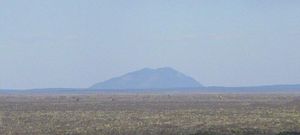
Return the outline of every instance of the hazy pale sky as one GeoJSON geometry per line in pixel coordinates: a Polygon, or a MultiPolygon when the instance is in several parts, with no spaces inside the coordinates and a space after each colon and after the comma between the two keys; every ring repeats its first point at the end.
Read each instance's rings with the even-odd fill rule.
{"type": "Polygon", "coordinates": [[[146,67],[154,68],[168,66],[176,69],[193,77],[204,85],[233,86],[292,83],[300,83],[300,0],[184,0],[0,0],[0,88],[29,88],[52,87],[88,87],[95,83],[132,71],[146,67]]]}

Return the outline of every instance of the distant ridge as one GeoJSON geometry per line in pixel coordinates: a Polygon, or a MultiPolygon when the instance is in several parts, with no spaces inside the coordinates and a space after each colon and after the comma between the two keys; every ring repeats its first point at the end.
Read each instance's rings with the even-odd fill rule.
{"type": "Polygon", "coordinates": [[[31,93],[56,94],[60,94],[64,93],[68,94],[85,93],[96,93],[94,92],[113,93],[117,92],[126,93],[142,93],[146,92],[147,93],[152,92],[156,93],[173,92],[185,93],[190,92],[194,92],[199,93],[197,92],[212,93],[300,93],[300,84],[283,84],[281,85],[269,85],[259,86],[237,87],[231,87],[213,86],[189,88],[156,88],[150,89],[103,89],[81,88],[50,88],[28,89],[18,89],[20,90],[12,89],[0,89],[0,93],[3,94],[17,94],[26,93],[33,94],[31,93]]]}
{"type": "Polygon", "coordinates": [[[253,86],[235,87],[229,87],[215,86],[205,87],[206,90],[209,91],[229,92],[300,92],[300,84],[281,84],[277,85],[269,85],[253,86]]]}
{"type": "Polygon", "coordinates": [[[90,87],[90,89],[107,89],[105,90],[112,89],[157,89],[188,88],[198,88],[203,86],[193,78],[182,73],[172,68],[168,67],[163,67],[165,68],[150,69],[152,68],[146,68],[136,71],[128,73],[119,77],[113,78],[103,82],[98,83],[90,87]]]}
{"type": "Polygon", "coordinates": [[[183,93],[188,92],[223,93],[286,93],[300,93],[300,84],[287,84],[271,85],[249,86],[234,87],[212,86],[204,86],[191,77],[184,74],[172,68],[168,67],[164,67],[162,68],[152,69],[150,68],[146,68],[136,71],[128,73],[119,77],[116,77],[103,82],[98,83],[88,88],[46,88],[24,89],[0,89],[0,94],[29,93],[57,94],[64,93],[92,93],[96,92],[111,93],[117,92],[128,93],[135,93],[152,92],[156,93],[167,92],[176,92],[183,93]]]}

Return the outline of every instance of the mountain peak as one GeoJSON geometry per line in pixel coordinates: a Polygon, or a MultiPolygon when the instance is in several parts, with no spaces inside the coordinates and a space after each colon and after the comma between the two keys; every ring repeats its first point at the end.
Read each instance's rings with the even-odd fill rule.
{"type": "Polygon", "coordinates": [[[128,73],[119,77],[113,78],[109,80],[99,83],[96,84],[91,87],[93,89],[158,89],[179,88],[194,88],[203,86],[194,79],[193,78],[183,74],[170,67],[163,67],[161,68],[154,69],[148,68],[144,68],[140,70],[128,73]]]}
{"type": "Polygon", "coordinates": [[[174,69],[170,67],[161,67],[163,68],[158,68],[155,70],[162,71],[175,72],[179,72],[174,69]]]}
{"type": "MultiPolygon", "coordinates": [[[[148,67],[144,68],[140,70],[137,71],[156,71],[154,70],[159,71],[176,71],[176,70],[170,67],[164,67],[153,69],[155,68],[146,68],[148,67]]],[[[136,72],[136,71],[135,70],[135,72],[136,72]]]]}

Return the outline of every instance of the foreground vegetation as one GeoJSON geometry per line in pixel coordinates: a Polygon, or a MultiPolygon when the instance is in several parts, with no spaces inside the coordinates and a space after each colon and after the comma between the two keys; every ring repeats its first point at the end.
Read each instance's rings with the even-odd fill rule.
{"type": "Polygon", "coordinates": [[[28,95],[0,95],[0,134],[11,135],[57,135],[65,134],[70,135],[136,135],[172,135],[176,134],[189,135],[258,135],[297,134],[300,130],[300,95],[296,94],[189,94],[173,94],[169,95],[165,94],[117,94],[113,95],[92,93],[94,94],[58,95],[28,95]]]}

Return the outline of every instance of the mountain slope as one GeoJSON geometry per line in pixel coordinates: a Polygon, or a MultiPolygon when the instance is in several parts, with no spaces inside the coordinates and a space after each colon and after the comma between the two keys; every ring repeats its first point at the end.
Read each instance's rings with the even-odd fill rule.
{"type": "Polygon", "coordinates": [[[157,89],[178,88],[194,88],[201,87],[202,85],[192,78],[171,68],[167,67],[163,68],[153,69],[148,68],[144,68],[144,69],[129,73],[119,77],[113,78],[109,80],[99,83],[96,84],[91,87],[93,89],[157,89]]]}

